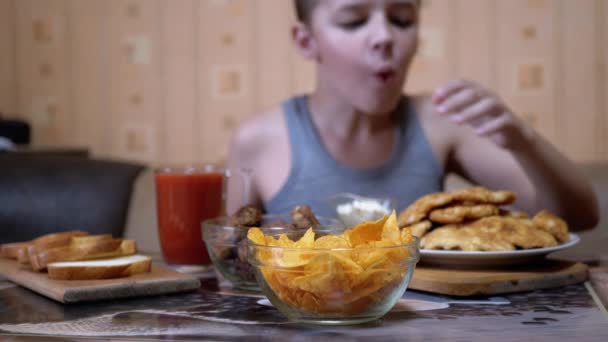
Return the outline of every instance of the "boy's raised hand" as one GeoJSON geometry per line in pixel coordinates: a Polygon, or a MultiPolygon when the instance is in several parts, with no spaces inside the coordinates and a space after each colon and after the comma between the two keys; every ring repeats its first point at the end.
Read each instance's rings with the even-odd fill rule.
{"type": "Polygon", "coordinates": [[[465,124],[470,125],[478,136],[486,136],[496,144],[507,149],[513,149],[522,143],[526,128],[523,122],[517,118],[498,96],[475,82],[460,79],[451,81],[436,90],[431,97],[437,112],[448,117],[453,122],[460,125],[465,124]]]}

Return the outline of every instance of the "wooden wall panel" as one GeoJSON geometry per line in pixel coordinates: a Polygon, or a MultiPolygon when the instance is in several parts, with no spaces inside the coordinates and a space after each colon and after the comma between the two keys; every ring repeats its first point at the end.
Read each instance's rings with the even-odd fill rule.
{"type": "Polygon", "coordinates": [[[0,54],[0,112],[7,116],[14,117],[18,115],[16,105],[17,89],[15,67],[16,69],[15,52],[15,20],[14,16],[15,12],[16,0],[0,0],[0,51],[3,51],[0,54]]]}
{"type": "Polygon", "coordinates": [[[458,55],[453,54],[457,49],[457,32],[459,28],[460,20],[454,15],[459,1],[422,1],[420,20],[421,25],[419,32],[420,39],[417,57],[413,61],[405,87],[406,91],[415,92],[430,91],[442,85],[449,80],[457,76],[458,55]]]}
{"type": "Polygon", "coordinates": [[[162,35],[160,41],[160,49],[163,56],[161,67],[161,88],[160,97],[164,99],[164,106],[161,110],[161,123],[160,128],[163,135],[164,146],[159,146],[160,150],[159,160],[170,163],[183,163],[197,161],[195,136],[197,131],[196,93],[197,47],[195,41],[197,23],[195,22],[196,4],[194,0],[162,0],[161,4],[162,22],[162,35]]]}
{"type": "Polygon", "coordinates": [[[316,83],[316,68],[313,62],[301,56],[297,51],[295,47],[292,47],[290,54],[291,73],[293,73],[291,90],[293,94],[300,94],[309,93],[314,90],[316,83]]]}
{"type": "Polygon", "coordinates": [[[105,66],[106,78],[105,83],[107,91],[105,101],[106,101],[107,115],[105,119],[105,126],[107,139],[105,148],[108,154],[116,156],[121,156],[120,147],[123,143],[122,135],[128,133],[116,132],[120,126],[119,121],[128,119],[129,114],[124,111],[124,106],[119,106],[120,102],[128,102],[122,98],[126,98],[129,91],[125,84],[127,80],[126,73],[123,68],[127,58],[123,56],[125,48],[125,42],[122,42],[122,33],[124,29],[124,2],[120,0],[108,2],[108,16],[106,26],[108,41],[105,66]]]}
{"type": "MultiPolygon", "coordinates": [[[[312,92],[314,90],[317,80],[315,63],[301,56],[292,42],[289,47],[290,65],[291,67],[290,73],[292,74],[291,85],[291,94],[303,94],[312,92]]],[[[289,12],[284,14],[289,20],[289,25],[287,28],[287,32],[296,21],[295,11],[291,0],[287,9],[289,12]]]]}
{"type": "Polygon", "coordinates": [[[158,157],[159,146],[164,146],[164,136],[159,129],[162,125],[160,112],[163,107],[163,99],[160,92],[160,67],[161,63],[160,42],[160,0],[117,0],[110,2],[110,39],[111,43],[109,47],[110,103],[112,154],[120,158],[131,159],[147,162],[154,162],[158,157]]]}
{"type": "Polygon", "coordinates": [[[458,43],[455,47],[455,53],[457,57],[456,75],[459,77],[476,81],[489,88],[495,88],[496,84],[496,76],[494,72],[494,65],[496,57],[496,41],[495,36],[496,24],[496,0],[459,0],[456,4],[456,17],[459,18],[458,25],[458,43]]]}
{"type": "Polygon", "coordinates": [[[561,91],[560,100],[560,138],[563,142],[565,151],[576,160],[583,161],[593,160],[600,156],[595,136],[598,123],[597,113],[600,109],[595,87],[601,82],[597,72],[599,64],[596,44],[599,33],[597,29],[595,12],[600,9],[596,0],[579,0],[575,2],[567,0],[560,0],[563,16],[560,24],[562,40],[560,55],[562,59],[559,86],[561,91]]]}
{"type": "Polygon", "coordinates": [[[600,123],[597,128],[596,142],[600,147],[600,155],[599,160],[608,160],[608,134],[605,133],[608,132],[608,1],[604,0],[598,0],[600,8],[601,9],[597,12],[600,36],[598,38],[598,46],[602,47],[599,51],[599,67],[600,79],[601,81],[597,88],[600,101],[600,108],[597,114],[600,123]]]}
{"type": "Polygon", "coordinates": [[[559,29],[555,23],[561,20],[557,1],[549,1],[512,0],[512,1],[497,1],[497,51],[496,55],[497,83],[496,89],[512,110],[530,123],[543,135],[559,147],[563,147],[559,136],[557,122],[558,115],[557,111],[559,107],[554,103],[557,81],[556,75],[559,70],[559,61],[555,54],[559,45],[559,29]]]}
{"type": "Polygon", "coordinates": [[[285,14],[290,12],[292,8],[292,1],[278,0],[258,1],[255,11],[256,31],[255,43],[256,49],[256,64],[253,71],[257,74],[255,87],[259,89],[255,103],[256,111],[270,107],[275,105],[292,94],[291,90],[293,74],[291,58],[293,57],[291,51],[293,50],[289,28],[292,22],[292,18],[285,14]]]}
{"type": "MultiPolygon", "coordinates": [[[[298,56],[288,34],[294,18],[291,0],[0,0],[0,110],[13,112],[33,122],[34,146],[76,145],[89,147],[94,155],[143,161],[152,164],[224,160],[233,129],[250,114],[276,104],[289,95],[313,90],[316,80],[314,64],[298,56]]],[[[578,160],[608,160],[605,133],[608,129],[608,2],[604,0],[454,0],[448,1],[424,0],[421,18],[421,47],[412,67],[406,91],[427,92],[455,77],[474,79],[496,90],[514,110],[571,157],[578,160]]]]}
{"type": "Polygon", "coordinates": [[[200,86],[198,95],[200,99],[199,116],[199,143],[201,147],[201,160],[214,162],[224,160],[228,149],[228,145],[233,131],[241,120],[252,112],[255,96],[260,90],[256,82],[254,69],[256,52],[253,43],[256,27],[254,15],[254,2],[246,0],[225,1],[221,0],[209,1],[201,0],[199,12],[199,78],[200,86]]]}
{"type": "Polygon", "coordinates": [[[16,2],[17,33],[16,57],[18,61],[17,78],[17,91],[19,95],[18,109],[23,116],[31,121],[33,134],[32,139],[33,146],[47,146],[68,145],[72,144],[71,134],[73,130],[72,121],[70,117],[70,100],[68,92],[69,67],[68,44],[66,37],[66,0],[50,0],[42,2],[33,0],[24,0],[16,2]]]}
{"type": "Polygon", "coordinates": [[[69,53],[72,62],[70,83],[72,119],[74,128],[72,141],[77,145],[89,148],[92,154],[102,156],[111,156],[109,148],[109,134],[111,127],[108,117],[111,112],[108,106],[108,85],[106,76],[109,70],[106,63],[108,42],[107,32],[108,2],[102,2],[95,0],[69,0],[68,9],[68,27],[73,28],[67,33],[71,42],[69,53]]]}

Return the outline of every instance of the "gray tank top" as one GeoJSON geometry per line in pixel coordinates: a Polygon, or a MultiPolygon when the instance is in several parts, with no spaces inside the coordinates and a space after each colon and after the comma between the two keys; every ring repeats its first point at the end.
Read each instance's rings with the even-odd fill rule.
{"type": "Polygon", "coordinates": [[[421,126],[414,108],[404,96],[393,114],[398,123],[395,143],[390,159],[378,168],[358,169],[346,166],[333,158],[323,144],[310,114],[307,96],[289,98],[282,105],[291,147],[291,170],[286,182],[276,195],[264,203],[267,213],[288,213],[297,205],[308,204],[318,216],[335,217],[335,212],[328,200],[334,193],[349,192],[365,196],[373,196],[392,197],[398,200],[399,211],[421,196],[433,192],[441,191],[443,186],[443,170],[435,158],[421,126]]]}

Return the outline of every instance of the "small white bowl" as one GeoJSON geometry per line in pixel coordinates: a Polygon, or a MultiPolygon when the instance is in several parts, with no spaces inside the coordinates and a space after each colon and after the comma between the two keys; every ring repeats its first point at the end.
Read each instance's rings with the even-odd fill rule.
{"type": "Polygon", "coordinates": [[[397,203],[395,199],[388,197],[367,197],[349,193],[339,193],[330,197],[329,201],[334,208],[339,219],[348,227],[354,226],[362,222],[378,220],[384,216],[389,214],[396,209],[397,203]]]}

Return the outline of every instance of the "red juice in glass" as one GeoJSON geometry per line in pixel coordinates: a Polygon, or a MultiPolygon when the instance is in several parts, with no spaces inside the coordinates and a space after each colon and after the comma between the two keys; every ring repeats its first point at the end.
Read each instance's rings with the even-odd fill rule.
{"type": "Polygon", "coordinates": [[[224,203],[224,189],[225,169],[211,165],[201,166],[202,167],[161,168],[156,170],[155,177],[157,200],[157,209],[159,238],[164,259],[170,265],[207,265],[211,264],[201,233],[201,221],[223,215],[224,203]]]}

